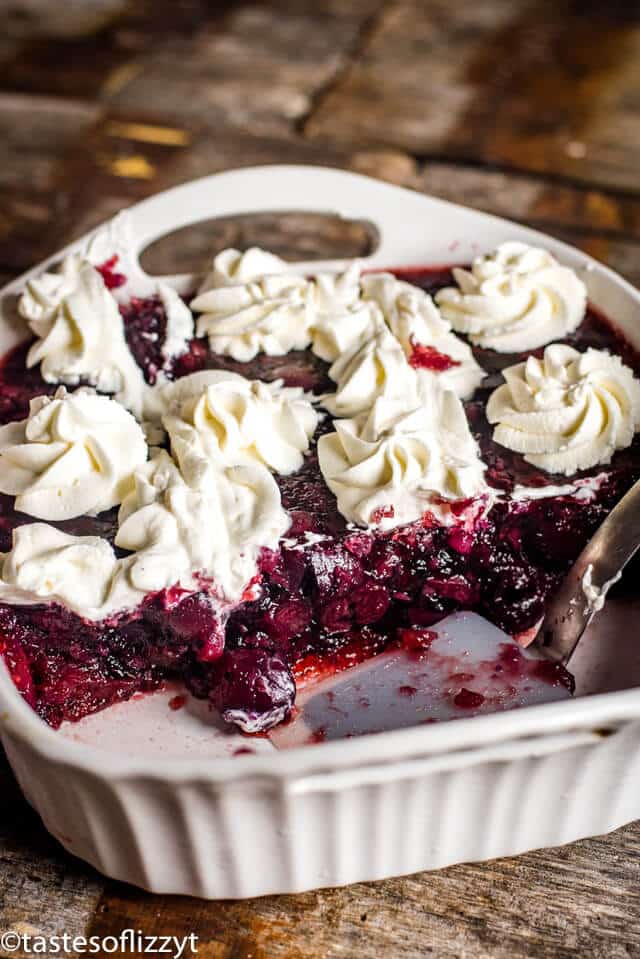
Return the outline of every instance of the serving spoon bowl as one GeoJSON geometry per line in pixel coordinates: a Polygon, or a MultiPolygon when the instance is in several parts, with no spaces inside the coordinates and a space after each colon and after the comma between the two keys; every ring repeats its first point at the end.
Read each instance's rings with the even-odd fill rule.
{"type": "Polygon", "coordinates": [[[544,618],[532,645],[533,649],[546,659],[565,664],[569,662],[580,639],[595,615],[603,608],[608,591],[620,578],[624,569],[640,547],[640,481],[637,481],[610,512],[582,551],[558,589],[548,602],[544,618]]]}

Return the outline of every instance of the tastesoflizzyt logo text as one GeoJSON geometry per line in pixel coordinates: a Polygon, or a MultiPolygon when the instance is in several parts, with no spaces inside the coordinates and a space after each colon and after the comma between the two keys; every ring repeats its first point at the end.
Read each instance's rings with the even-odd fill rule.
{"type": "Polygon", "coordinates": [[[13,929],[0,933],[0,955],[7,956],[19,952],[28,955],[40,955],[44,956],[59,955],[121,955],[121,953],[165,956],[175,959],[197,954],[198,937],[193,933],[183,936],[174,936],[152,935],[144,933],[140,930],[126,929],[117,935],[95,936],[83,936],[66,933],[45,935],[13,929]]]}

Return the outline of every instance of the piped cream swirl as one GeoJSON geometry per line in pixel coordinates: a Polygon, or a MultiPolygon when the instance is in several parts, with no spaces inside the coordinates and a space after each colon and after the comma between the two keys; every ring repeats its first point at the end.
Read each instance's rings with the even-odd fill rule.
{"type": "Polygon", "coordinates": [[[233,248],[224,249],[214,259],[211,270],[201,285],[200,293],[224,286],[230,286],[243,285],[269,275],[286,272],[287,268],[287,263],[279,257],[258,247],[253,247],[243,252],[233,248]]]}
{"type": "Polygon", "coordinates": [[[132,473],[147,459],[147,445],[142,430],[132,415],[114,400],[83,390],[69,395],[62,386],[53,397],[42,396],[32,399],[27,419],[0,426],[0,492],[16,496],[16,509],[40,519],[63,520],[85,514],[94,515],[121,502],[128,489],[132,473]]]}
{"type": "Polygon", "coordinates": [[[444,317],[456,331],[468,334],[471,342],[480,347],[502,352],[517,352],[534,349],[564,337],[578,327],[584,317],[586,305],[586,287],[573,270],[560,264],[549,252],[516,241],[500,245],[494,253],[476,258],[470,271],[459,268],[452,270],[458,286],[445,288],[436,295],[436,300],[444,317]]]}
{"type": "Polygon", "coordinates": [[[22,605],[56,602],[67,607],[87,619],[102,619],[106,613],[106,605],[118,562],[109,543],[99,537],[69,535],[46,523],[32,523],[14,529],[12,550],[8,554],[1,555],[0,601],[22,605]]]}
{"type": "Polygon", "coordinates": [[[46,273],[28,283],[27,288],[19,302],[19,311],[27,320],[37,339],[30,349],[27,358],[28,368],[40,363],[41,374],[46,382],[76,385],[84,381],[102,392],[114,394],[119,401],[137,416],[142,416],[147,390],[142,373],[127,346],[122,318],[115,298],[106,287],[102,276],[91,264],[76,254],[65,259],[59,273],[46,273]]]}
{"type": "Polygon", "coordinates": [[[419,377],[436,378],[444,389],[451,389],[463,399],[470,398],[484,377],[484,372],[474,358],[470,347],[453,333],[450,325],[443,317],[431,298],[426,292],[407,282],[401,281],[390,273],[374,273],[362,277],[361,284],[365,301],[372,301],[378,305],[389,329],[400,343],[409,362],[414,363],[419,377]],[[420,347],[430,347],[445,360],[444,368],[437,370],[421,368],[415,359],[420,347]]]}
{"type": "Polygon", "coordinates": [[[260,465],[223,468],[192,459],[183,459],[180,470],[166,452],[160,451],[135,475],[135,488],[121,506],[116,546],[133,551],[123,566],[122,574],[133,589],[142,593],[163,589],[178,583],[185,588],[197,588],[203,579],[211,582],[215,590],[226,600],[238,599],[256,573],[258,556],[262,548],[275,548],[291,522],[282,507],[278,486],[267,469],[260,465]]]}
{"type": "Polygon", "coordinates": [[[414,370],[410,367],[400,344],[387,327],[377,307],[373,330],[360,345],[356,343],[352,352],[340,356],[329,369],[329,376],[337,383],[336,392],[323,397],[322,402],[332,415],[340,417],[351,417],[371,408],[378,398],[385,397],[389,399],[412,398],[416,397],[418,381],[414,370]]]}
{"type": "Polygon", "coordinates": [[[485,497],[489,491],[484,479],[484,469],[459,399],[453,392],[434,389],[413,404],[379,398],[370,410],[350,419],[335,421],[336,432],[321,437],[318,443],[319,464],[326,482],[337,498],[339,511],[348,520],[362,526],[373,526],[385,529],[418,520],[428,511],[444,524],[463,521],[463,517],[451,513],[451,502],[485,497]]]}
{"type": "Polygon", "coordinates": [[[203,457],[224,466],[247,465],[261,463],[276,472],[284,474],[292,473],[300,467],[318,422],[318,414],[301,388],[285,387],[281,380],[270,383],[248,380],[238,374],[222,371],[205,371],[182,378],[166,389],[165,396],[169,411],[162,419],[178,457],[187,455],[185,449],[198,450],[203,457]]]}
{"type": "Polygon", "coordinates": [[[271,355],[282,355],[294,350],[306,348],[310,342],[310,327],[313,315],[313,285],[306,279],[287,270],[285,262],[256,248],[242,255],[234,250],[223,251],[216,259],[213,270],[190,305],[192,310],[199,314],[196,327],[197,336],[208,336],[210,347],[214,352],[230,356],[239,361],[248,361],[261,352],[271,355]]]}
{"type": "Polygon", "coordinates": [[[319,273],[314,278],[314,313],[311,327],[312,351],[326,362],[333,363],[341,356],[351,355],[376,332],[380,315],[375,307],[363,301],[361,288],[359,263],[354,262],[343,273],[319,273]]]}
{"type": "Polygon", "coordinates": [[[522,454],[527,461],[547,472],[569,475],[596,465],[609,463],[614,452],[630,445],[640,425],[640,382],[618,357],[601,350],[589,349],[584,354],[566,345],[556,344],[546,347],[542,360],[531,356],[524,362],[504,370],[505,383],[493,392],[487,406],[487,419],[496,426],[493,437],[497,443],[522,454]]]}

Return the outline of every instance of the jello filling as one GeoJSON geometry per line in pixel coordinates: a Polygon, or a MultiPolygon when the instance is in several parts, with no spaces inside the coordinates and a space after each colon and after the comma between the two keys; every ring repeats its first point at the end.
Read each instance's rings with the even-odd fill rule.
{"type": "MultiPolygon", "coordinates": [[[[232,608],[222,608],[203,592],[185,596],[174,589],[151,595],[137,611],[108,623],[88,622],[61,606],[0,606],[0,643],[16,685],[38,714],[55,727],[177,678],[197,697],[206,698],[230,720],[241,716],[252,731],[264,730],[290,714],[298,683],[310,682],[325,670],[343,670],[396,644],[415,643],[428,649],[429,628],[455,610],[475,610],[514,637],[534,627],[543,614],[545,602],[591,535],[623,494],[640,476],[640,441],[615,454],[610,464],[579,473],[571,479],[584,481],[579,493],[533,497],[520,487],[536,490],[563,482],[527,464],[520,455],[494,443],[485,412],[487,397],[499,382],[499,371],[526,356],[474,349],[475,357],[490,376],[464,407],[487,468],[487,481],[499,494],[488,513],[471,528],[461,524],[444,527],[427,514],[420,521],[381,532],[351,528],[336,509],[336,501],[320,471],[314,441],[301,469],[291,475],[276,477],[292,525],[278,549],[261,553],[257,589],[232,608]]],[[[188,350],[174,362],[169,375],[176,378],[204,369],[230,370],[252,379],[276,380],[319,394],[332,389],[327,364],[307,350],[274,357],[261,354],[246,364],[211,352],[207,339],[193,339],[188,350]]],[[[133,299],[122,309],[128,345],[149,384],[153,384],[163,364],[162,347],[167,322],[160,299],[133,299]]],[[[36,369],[25,370],[26,345],[9,352],[0,368],[0,423],[25,417],[31,397],[53,391],[36,369]]],[[[640,357],[601,314],[590,308],[579,329],[565,341],[581,350],[592,347],[617,353],[635,371],[640,373],[640,357]]],[[[115,540],[117,509],[57,524],[63,531],[115,540]]],[[[415,343],[409,361],[412,367],[441,372],[460,364],[435,348],[415,343]]],[[[12,497],[0,495],[0,551],[10,550],[12,530],[33,518],[15,511],[12,497]]],[[[432,293],[452,282],[449,269],[402,271],[402,278],[432,293]]],[[[481,705],[462,677],[453,697],[462,714],[481,705]]],[[[123,280],[114,259],[100,268],[108,287],[117,288],[123,280]]],[[[544,666],[550,683],[565,682],[558,669],[544,666]]],[[[326,416],[314,438],[333,429],[330,416],[326,416]]],[[[504,669],[517,668],[513,655],[505,655],[504,669]]]]}

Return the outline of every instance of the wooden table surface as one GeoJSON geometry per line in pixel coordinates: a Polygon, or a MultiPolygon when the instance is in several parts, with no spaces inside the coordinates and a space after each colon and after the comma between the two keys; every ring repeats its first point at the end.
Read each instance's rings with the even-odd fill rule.
{"type": "MultiPolygon", "coordinates": [[[[263,162],[320,163],[352,169],[529,223],[572,242],[640,283],[640,3],[623,0],[461,0],[281,0],[209,3],[204,0],[77,0],[58,5],[42,0],[5,0],[0,38],[0,279],[9,278],[115,211],[155,191],[205,173],[263,162]]],[[[5,764],[0,789],[0,928],[109,935],[128,927],[155,934],[197,934],[199,956],[226,959],[285,957],[491,957],[640,956],[640,825],[634,824],[609,836],[515,858],[337,890],[243,902],[210,903],[150,895],[103,878],[59,849],[24,802],[5,764]]],[[[166,240],[148,253],[148,263],[159,270],[198,267],[214,249],[232,243],[262,243],[288,255],[356,254],[366,248],[368,237],[358,225],[292,216],[228,220],[166,240]]]]}

